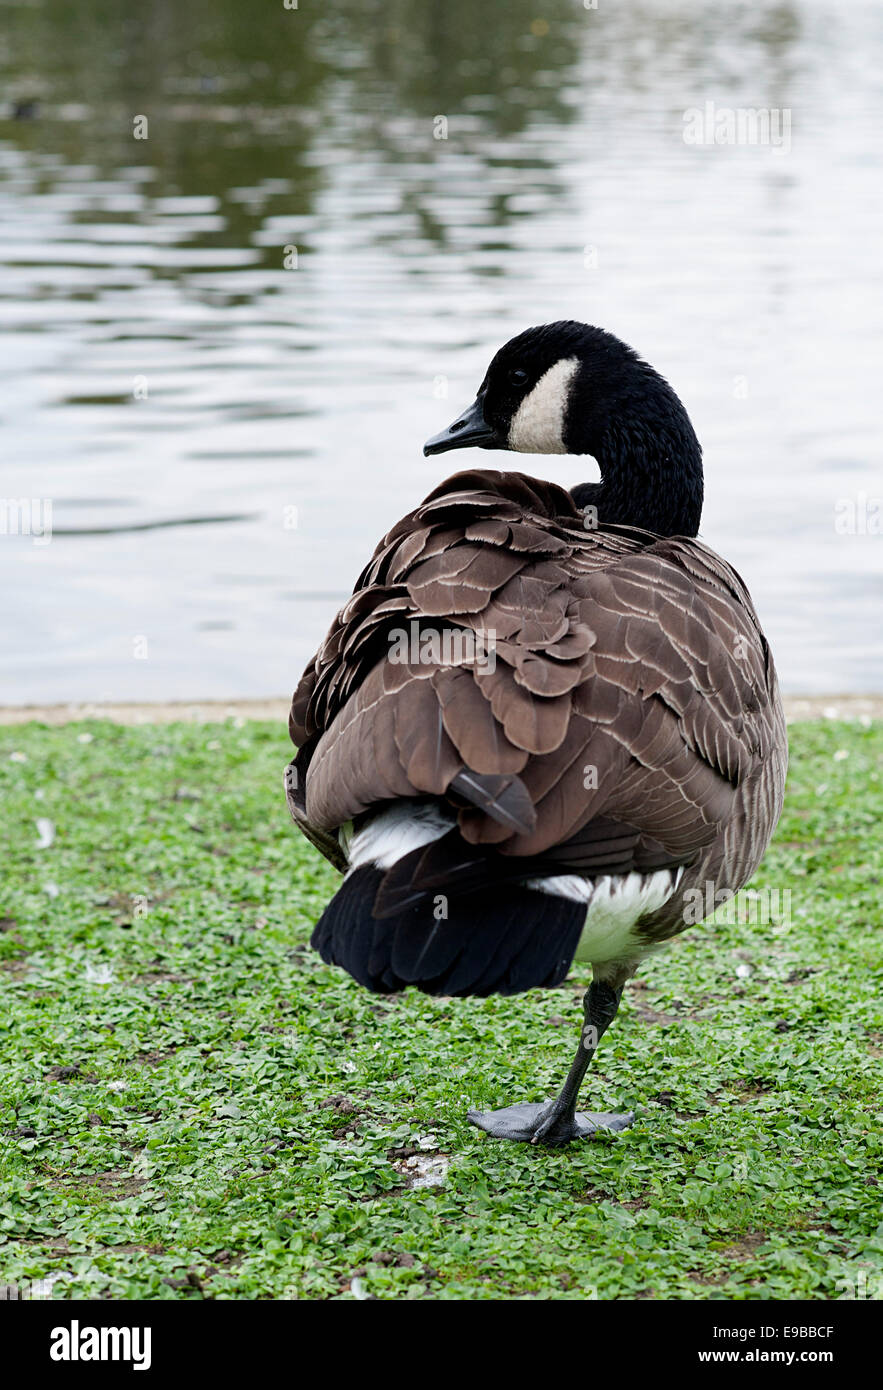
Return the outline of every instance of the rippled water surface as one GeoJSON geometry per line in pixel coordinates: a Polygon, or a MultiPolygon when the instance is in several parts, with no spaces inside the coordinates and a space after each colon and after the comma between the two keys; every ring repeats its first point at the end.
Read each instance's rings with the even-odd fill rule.
{"type": "MultiPolygon", "coordinates": [[[[883,206],[883,9],[872,3],[713,4],[631,0],[587,10],[579,0],[328,1],[288,10],[280,3],[40,1],[0,5],[0,336],[4,499],[52,499],[52,540],[0,534],[5,702],[262,695],[290,690],[380,534],[469,454],[423,460],[420,446],[471,399],[491,353],[526,324],[570,316],[600,323],[632,343],[669,377],[687,404],[705,449],[708,488],[703,536],[745,575],[790,691],[883,689],[879,523],[883,206]],[[790,147],[686,144],[684,112],[709,100],[718,108],[769,107],[791,110],[790,147]],[[137,118],[147,117],[147,139],[134,139],[137,118]]],[[[518,465],[568,485],[597,473],[591,460],[534,458],[518,465]]]]}

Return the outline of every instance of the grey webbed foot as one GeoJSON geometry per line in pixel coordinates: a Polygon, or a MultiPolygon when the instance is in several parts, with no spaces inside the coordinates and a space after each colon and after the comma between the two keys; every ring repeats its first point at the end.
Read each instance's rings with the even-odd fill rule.
{"type": "Polygon", "coordinates": [[[578,1112],[571,1117],[557,1109],[555,1101],[541,1103],[523,1103],[492,1111],[469,1111],[467,1117],[470,1122],[495,1137],[557,1147],[577,1139],[590,1137],[601,1131],[618,1131],[630,1127],[635,1117],[633,1113],[618,1114],[611,1112],[578,1112]]]}
{"type": "Polygon", "coordinates": [[[556,1147],[601,1133],[625,1129],[634,1122],[634,1114],[576,1112],[577,1097],[587,1069],[601,1038],[616,1014],[626,973],[622,978],[593,980],[584,998],[585,1023],[571,1068],[560,1093],[555,1099],[542,1103],[524,1103],[488,1112],[468,1111],[469,1121],[495,1137],[556,1147]]]}

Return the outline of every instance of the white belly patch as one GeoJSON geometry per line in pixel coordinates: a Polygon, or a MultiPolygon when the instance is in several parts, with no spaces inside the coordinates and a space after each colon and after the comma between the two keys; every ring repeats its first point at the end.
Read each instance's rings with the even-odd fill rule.
{"type": "Polygon", "coordinates": [[[529,881],[528,886],[536,890],[587,903],[587,917],[575,956],[576,960],[599,964],[621,959],[626,960],[645,953],[634,932],[635,924],[643,917],[661,907],[674,894],[684,870],[679,868],[642,875],[636,872],[618,876],[605,875],[593,881],[570,875],[529,881]]]}
{"type": "MultiPolygon", "coordinates": [[[[591,882],[575,874],[524,880],[526,888],[587,904],[587,915],[575,959],[597,964],[644,955],[646,948],[632,931],[638,920],[662,906],[674,894],[684,870],[680,868],[647,874],[604,875],[591,882]]],[[[366,863],[387,870],[407,853],[440,837],[456,823],[455,811],[438,803],[402,800],[368,819],[355,834],[350,823],[339,830],[339,840],[348,858],[350,872],[366,863]]]]}

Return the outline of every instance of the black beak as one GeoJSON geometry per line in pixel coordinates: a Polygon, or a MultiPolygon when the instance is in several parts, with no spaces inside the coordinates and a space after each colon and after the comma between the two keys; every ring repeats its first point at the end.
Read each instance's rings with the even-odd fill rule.
{"type": "Polygon", "coordinates": [[[505,443],[485,420],[481,401],[478,397],[449,427],[431,438],[424,444],[423,453],[427,456],[455,449],[475,446],[489,448],[494,447],[501,448],[506,447],[505,443]]]}

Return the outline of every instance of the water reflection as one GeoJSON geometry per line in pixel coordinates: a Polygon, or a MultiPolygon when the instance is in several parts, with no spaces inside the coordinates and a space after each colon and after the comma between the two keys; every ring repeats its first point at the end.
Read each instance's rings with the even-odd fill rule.
{"type": "MultiPolygon", "coordinates": [[[[657,0],[587,10],[579,0],[495,0],[491,3],[338,0],[320,10],[205,0],[184,7],[157,0],[124,10],[114,0],[6,8],[0,107],[0,346],[12,384],[3,412],[6,496],[54,499],[54,542],[0,536],[0,580],[26,589],[8,633],[6,700],[226,696],[286,691],[378,537],[438,479],[419,446],[473,391],[491,351],[525,323],[581,316],[620,332],[670,376],[686,399],[705,447],[709,476],[705,536],[745,572],[769,630],[791,689],[880,688],[883,656],[868,649],[881,541],[834,530],[836,500],[875,491],[880,309],[871,296],[883,219],[878,146],[883,22],[871,3],[831,14],[817,0],[736,7],[657,0]],[[725,107],[766,105],[793,109],[794,148],[691,148],[683,142],[683,111],[710,99],[725,107]]],[[[593,472],[591,461],[535,459],[521,465],[568,484],[593,472]]]]}

